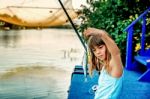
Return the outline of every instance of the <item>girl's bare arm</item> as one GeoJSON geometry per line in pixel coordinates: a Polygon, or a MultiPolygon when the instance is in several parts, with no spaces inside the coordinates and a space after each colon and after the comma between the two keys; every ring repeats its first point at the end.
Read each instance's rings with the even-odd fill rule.
{"type": "Polygon", "coordinates": [[[112,70],[112,75],[117,77],[119,77],[115,75],[121,75],[122,73],[122,63],[120,55],[120,51],[118,47],[114,41],[114,40],[111,39],[108,35],[106,31],[93,28],[88,28],[88,29],[84,31],[85,36],[88,37],[92,35],[94,35],[98,36],[103,40],[107,47],[111,55],[110,67],[111,65],[112,69],[111,72],[112,70]]]}
{"type": "Polygon", "coordinates": [[[106,31],[98,29],[93,28],[89,28],[85,31],[84,32],[84,33],[86,37],[93,35],[99,36],[105,43],[109,51],[112,56],[115,55],[120,54],[120,50],[119,49],[114,41],[114,40],[111,39],[108,35],[106,31]]]}

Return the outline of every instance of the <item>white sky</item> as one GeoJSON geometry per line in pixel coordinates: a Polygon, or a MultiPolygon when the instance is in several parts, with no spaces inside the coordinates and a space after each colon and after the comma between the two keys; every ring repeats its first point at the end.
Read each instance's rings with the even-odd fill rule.
{"type": "Polygon", "coordinates": [[[82,5],[87,5],[86,2],[86,0],[72,0],[72,1],[74,8],[82,8],[80,7],[82,3],[82,5]]]}

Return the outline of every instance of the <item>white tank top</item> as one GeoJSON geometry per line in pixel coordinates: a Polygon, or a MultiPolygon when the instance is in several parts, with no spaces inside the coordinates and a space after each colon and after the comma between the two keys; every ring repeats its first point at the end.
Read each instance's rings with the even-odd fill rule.
{"type": "Polygon", "coordinates": [[[122,85],[123,73],[121,77],[117,78],[113,77],[108,74],[104,68],[102,68],[99,78],[98,83],[98,88],[96,92],[95,91],[95,95],[94,99],[119,99],[120,93],[121,93],[122,85]]]}

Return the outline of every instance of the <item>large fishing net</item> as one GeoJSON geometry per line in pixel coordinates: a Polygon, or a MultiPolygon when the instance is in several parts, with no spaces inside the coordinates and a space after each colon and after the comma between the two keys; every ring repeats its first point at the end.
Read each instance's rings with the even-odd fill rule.
{"type": "MultiPolygon", "coordinates": [[[[68,20],[68,19],[65,14],[58,0],[0,0],[0,20],[13,24],[18,25],[31,27],[38,26],[44,27],[45,26],[56,26],[61,25],[67,22],[68,20]]],[[[69,15],[72,19],[78,16],[75,10],[72,5],[72,0],[61,0],[69,15]]]]}

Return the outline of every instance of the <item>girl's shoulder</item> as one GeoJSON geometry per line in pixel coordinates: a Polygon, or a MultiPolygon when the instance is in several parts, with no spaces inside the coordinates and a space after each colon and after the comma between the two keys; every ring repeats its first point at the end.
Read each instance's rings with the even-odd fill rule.
{"type": "Polygon", "coordinates": [[[110,70],[109,68],[110,71],[109,72],[110,76],[117,78],[120,78],[122,76],[123,72],[123,66],[122,65],[118,66],[115,65],[117,64],[113,65],[113,64],[109,66],[110,70]]]}

